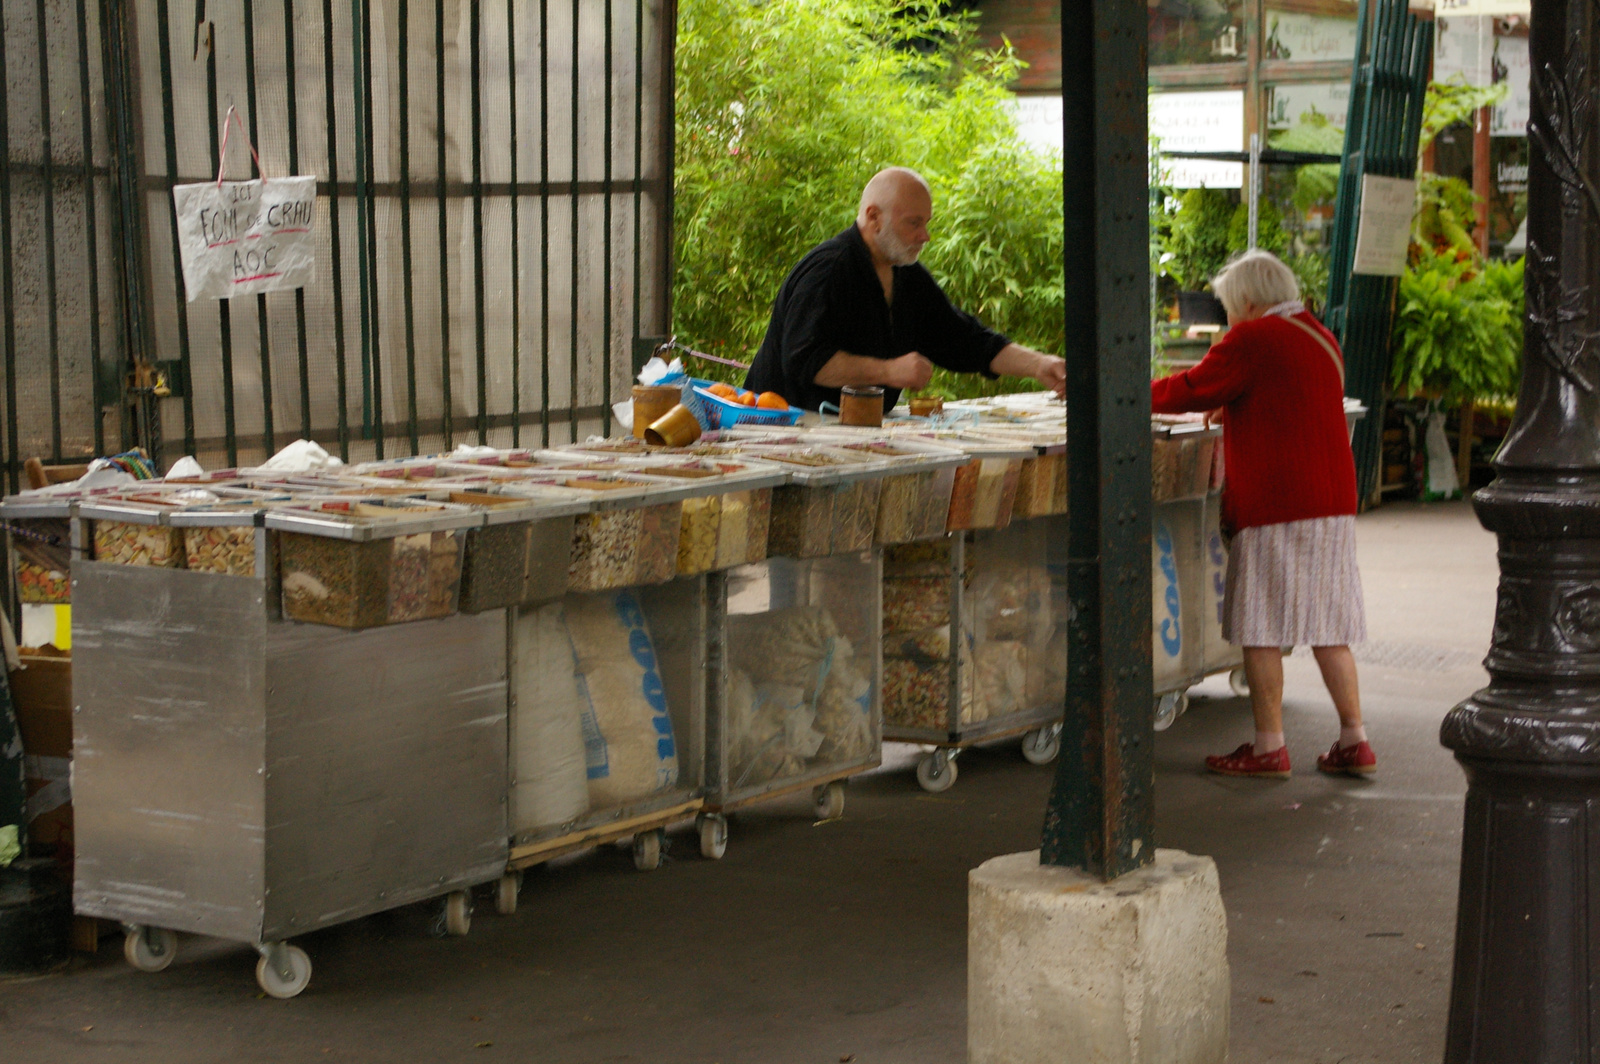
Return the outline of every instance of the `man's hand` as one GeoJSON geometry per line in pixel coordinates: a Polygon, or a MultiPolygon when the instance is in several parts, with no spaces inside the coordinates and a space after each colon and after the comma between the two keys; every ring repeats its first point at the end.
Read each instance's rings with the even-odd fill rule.
{"type": "Polygon", "coordinates": [[[905,390],[916,390],[926,387],[932,377],[933,365],[928,359],[917,352],[910,352],[894,359],[885,361],[883,369],[885,386],[905,390]]]}
{"type": "Polygon", "coordinates": [[[1065,364],[1063,358],[1038,352],[1019,344],[1011,343],[996,354],[990,365],[991,372],[1002,375],[1030,377],[1038,381],[1058,397],[1065,397],[1065,364]]]}
{"type": "Polygon", "coordinates": [[[1064,359],[1056,356],[1040,355],[1038,369],[1031,375],[1059,398],[1063,398],[1065,394],[1065,380],[1066,376],[1064,359]]]}

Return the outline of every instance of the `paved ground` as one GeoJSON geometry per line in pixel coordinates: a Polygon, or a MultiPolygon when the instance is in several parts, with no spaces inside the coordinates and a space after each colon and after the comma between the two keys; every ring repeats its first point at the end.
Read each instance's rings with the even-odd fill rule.
{"type": "MultiPolygon", "coordinates": [[[[529,878],[516,916],[498,918],[486,898],[467,939],[432,939],[418,907],[303,938],[317,968],[309,991],[289,1003],[258,998],[251,952],[235,944],[189,938],[169,971],[145,976],[124,966],[116,939],[64,976],[0,985],[0,1059],[32,1062],[459,1061],[940,1064],[965,1060],[965,872],[990,856],[1035,847],[1051,771],[1027,765],[1009,745],[965,757],[954,790],[924,796],[907,773],[911,748],[891,747],[886,769],[851,785],[845,820],[814,825],[805,800],[784,801],[739,817],[724,861],[701,861],[689,834],[678,835],[667,867],[643,876],[615,849],[583,855],[529,878]]],[[[1224,780],[1195,771],[1202,754],[1233,747],[1250,733],[1248,706],[1212,680],[1192,710],[1158,740],[1159,844],[1217,858],[1228,915],[1233,988],[1232,1060],[1238,1064],[1438,1060],[1442,1046],[1455,901],[1463,778],[1436,739],[1441,714],[1486,679],[1477,663],[1487,647],[1496,578],[1492,542],[1462,505],[1391,506],[1359,519],[1371,641],[1361,652],[1363,693],[1382,772],[1372,781],[1319,778],[1312,761],[1335,737],[1334,717],[1309,657],[1288,662],[1287,732],[1298,775],[1285,783],[1224,780]]]]}

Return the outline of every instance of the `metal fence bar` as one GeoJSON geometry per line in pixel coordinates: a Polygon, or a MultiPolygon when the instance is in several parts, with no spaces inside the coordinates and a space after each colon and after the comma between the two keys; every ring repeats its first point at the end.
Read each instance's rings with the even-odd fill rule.
{"type": "MultiPolygon", "coordinates": [[[[376,198],[370,187],[366,190],[365,207],[366,237],[366,268],[370,274],[369,293],[371,396],[371,431],[377,459],[385,458],[385,435],[383,409],[383,390],[380,301],[378,290],[378,257],[376,211],[376,198]]],[[[369,183],[376,169],[371,149],[375,141],[375,130],[373,104],[373,56],[370,0],[358,0],[362,30],[360,37],[360,60],[357,67],[356,78],[362,90],[363,106],[358,109],[358,116],[362,122],[368,150],[359,156],[365,160],[365,176],[369,183]]]]}
{"type": "MultiPolygon", "coordinates": [[[[284,0],[285,58],[286,81],[288,88],[286,103],[287,111],[289,173],[297,176],[300,170],[298,131],[298,80],[296,74],[294,0],[284,0]]],[[[297,362],[301,416],[300,436],[308,439],[312,431],[312,419],[309,356],[306,323],[305,294],[303,289],[296,289],[294,293],[297,349],[297,362]]]]}
{"type": "Polygon", "coordinates": [[[474,289],[476,298],[474,307],[477,395],[478,408],[476,417],[477,441],[480,446],[487,444],[487,406],[488,402],[485,321],[482,143],[481,7],[474,2],[470,7],[470,71],[472,183],[474,289]]]}
{"type": "Polygon", "coordinates": [[[454,448],[450,313],[447,198],[445,189],[447,175],[446,124],[445,35],[443,4],[435,3],[436,123],[436,170],[438,213],[439,273],[440,280],[441,384],[443,415],[443,435],[446,448],[454,448]]]}
{"type": "MultiPolygon", "coordinates": [[[[271,350],[267,297],[263,292],[255,295],[258,330],[258,350],[261,378],[261,397],[263,416],[263,442],[268,456],[276,450],[274,429],[271,350]]],[[[252,147],[259,143],[257,79],[255,58],[254,5],[246,2],[243,7],[246,76],[247,86],[248,130],[252,147]]],[[[265,178],[252,152],[252,172],[255,178],[265,178]]],[[[292,99],[296,91],[291,81],[286,94],[292,99]]]]}
{"type": "MultiPolygon", "coordinates": [[[[643,173],[643,92],[634,91],[633,213],[632,302],[632,323],[631,336],[636,339],[640,336],[641,316],[641,242],[642,220],[641,216],[643,173]]],[[[634,69],[636,84],[642,84],[644,52],[644,3],[635,2],[634,69]]]]}
{"type": "Polygon", "coordinates": [[[337,441],[341,460],[348,462],[350,458],[350,437],[348,421],[348,390],[343,302],[342,245],[340,227],[340,202],[338,182],[337,119],[335,104],[335,78],[333,12],[332,0],[323,0],[324,86],[324,121],[326,128],[327,167],[330,184],[328,191],[333,276],[332,283],[337,403],[337,441]]]}
{"type": "Polygon", "coordinates": [[[401,226],[403,305],[407,384],[407,437],[413,454],[419,450],[417,371],[416,363],[412,228],[412,194],[410,168],[406,163],[410,156],[409,47],[409,0],[399,0],[397,15],[398,27],[398,47],[401,58],[398,68],[399,143],[401,164],[400,172],[400,212],[401,226]]]}
{"type": "Polygon", "coordinates": [[[36,0],[36,31],[39,86],[39,110],[43,204],[42,213],[46,299],[51,411],[51,459],[59,462],[62,455],[61,414],[61,380],[55,235],[54,170],[54,153],[52,139],[52,107],[50,90],[48,26],[45,0],[36,0]]]}
{"type": "Polygon", "coordinates": [[[610,280],[612,268],[612,243],[611,230],[613,185],[613,64],[614,42],[612,0],[602,0],[605,6],[604,29],[604,92],[603,191],[603,247],[602,262],[606,280],[603,289],[602,329],[603,333],[602,423],[604,435],[609,436],[611,431],[612,325],[612,296],[610,280]]]}
{"type": "MultiPolygon", "coordinates": [[[[227,462],[231,466],[238,465],[238,453],[236,428],[231,319],[231,301],[218,299],[218,317],[222,367],[227,462]]],[[[219,100],[214,35],[214,29],[208,26],[207,59],[206,63],[208,126],[212,170],[220,175],[222,167],[218,128],[218,112],[219,100]]]]}
{"type": "MultiPolygon", "coordinates": [[[[519,221],[519,194],[513,192],[510,199],[512,321],[511,369],[512,433],[512,447],[521,446],[521,281],[522,266],[519,221]]],[[[508,100],[510,183],[513,188],[517,187],[518,164],[518,131],[516,39],[516,0],[507,0],[506,11],[507,31],[506,38],[508,77],[508,100]]]]}
{"type": "MultiPolygon", "coordinates": [[[[570,231],[570,357],[569,402],[575,406],[577,402],[579,379],[579,319],[580,309],[579,286],[579,197],[575,194],[569,197],[571,226],[570,231]]],[[[571,113],[571,179],[576,185],[580,172],[580,72],[581,54],[579,33],[581,0],[573,0],[572,4],[570,109],[571,113]]],[[[577,442],[577,425],[575,421],[569,423],[570,441],[577,442]]]]}
{"type": "MultiPolygon", "coordinates": [[[[85,204],[85,272],[88,284],[91,372],[98,373],[101,365],[102,351],[100,304],[97,201],[95,193],[96,174],[94,165],[93,114],[88,43],[88,20],[85,0],[77,0],[75,7],[78,49],[81,139],[83,146],[83,177],[85,204]]],[[[105,454],[104,421],[99,408],[98,388],[91,386],[89,415],[92,420],[93,445],[96,455],[105,454]]]]}
{"type": "MultiPolygon", "coordinates": [[[[4,261],[3,316],[3,334],[6,381],[6,427],[10,490],[18,490],[21,465],[16,378],[16,264],[13,239],[11,168],[7,165],[0,168],[0,258],[4,261]]],[[[0,157],[9,162],[11,154],[10,113],[7,42],[11,37],[4,10],[0,7],[0,157]]]]}
{"type": "Polygon", "coordinates": [[[550,361],[549,327],[550,323],[549,246],[549,100],[549,69],[548,0],[539,0],[540,24],[540,159],[541,179],[540,183],[541,283],[541,404],[541,446],[550,445],[550,361]]]}

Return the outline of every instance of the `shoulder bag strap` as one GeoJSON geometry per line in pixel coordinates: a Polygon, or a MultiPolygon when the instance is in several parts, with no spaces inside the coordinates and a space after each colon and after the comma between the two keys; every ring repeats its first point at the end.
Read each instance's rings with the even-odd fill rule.
{"type": "Polygon", "coordinates": [[[1342,358],[1336,349],[1323,334],[1313,327],[1291,316],[1284,316],[1283,320],[1287,321],[1303,331],[1314,339],[1325,351],[1333,361],[1337,370],[1342,392],[1345,382],[1345,366],[1342,358]]]}

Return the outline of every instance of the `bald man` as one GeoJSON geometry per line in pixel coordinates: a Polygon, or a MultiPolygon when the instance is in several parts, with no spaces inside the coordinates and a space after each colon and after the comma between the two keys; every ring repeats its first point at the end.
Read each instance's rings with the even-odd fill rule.
{"type": "Polygon", "coordinates": [[[855,224],[810,251],[788,275],[774,303],[769,328],[744,384],[749,390],[778,392],[793,405],[815,411],[824,402],[838,403],[842,386],[884,386],[886,411],[894,406],[902,390],[925,388],[935,365],[957,372],[1030,377],[1062,395],[1066,370],[1062,359],[1015,344],[951,304],[928,271],[916,262],[928,238],[933,205],[926,181],[912,170],[893,166],[876,174],[863,189],[855,224]]]}

